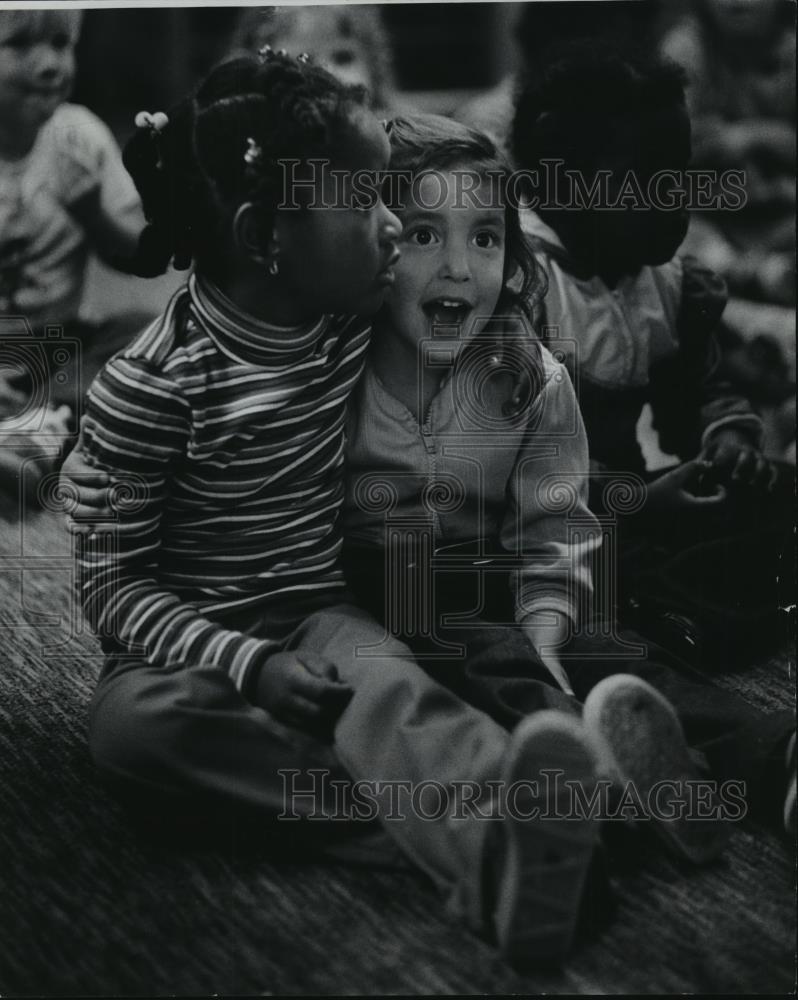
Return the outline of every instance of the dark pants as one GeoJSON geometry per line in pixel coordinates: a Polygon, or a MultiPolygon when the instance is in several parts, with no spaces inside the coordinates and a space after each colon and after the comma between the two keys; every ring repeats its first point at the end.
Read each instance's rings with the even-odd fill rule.
{"type": "Polygon", "coordinates": [[[764,654],[782,644],[791,631],[788,617],[781,609],[795,604],[796,581],[793,525],[794,515],[795,470],[791,466],[779,465],[777,482],[771,493],[745,488],[730,491],[726,502],[715,508],[668,517],[631,517],[620,519],[617,529],[618,547],[619,616],[627,624],[666,642],[656,625],[657,616],[672,611],[696,623],[702,665],[722,668],[764,654]]]}
{"type": "Polygon", "coordinates": [[[385,567],[383,551],[349,544],[345,550],[345,567],[349,585],[357,600],[413,650],[420,664],[439,681],[510,729],[525,716],[544,707],[577,711],[589,692],[603,677],[625,672],[644,679],[668,698],[679,716],[689,745],[703,754],[714,779],[746,781],[749,811],[774,822],[780,815],[785,787],[784,751],[795,722],[791,711],[763,714],[732,693],[719,689],[686,663],[632,631],[602,629],[599,622],[573,636],[559,654],[574,689],[576,702],[558,687],[519,627],[513,623],[509,585],[497,575],[484,587],[484,601],[480,602],[475,572],[436,574],[430,593],[434,594],[433,630],[430,634],[391,628],[386,619],[385,567]],[[463,624],[446,624],[445,617],[481,606],[480,616],[463,624]]]}

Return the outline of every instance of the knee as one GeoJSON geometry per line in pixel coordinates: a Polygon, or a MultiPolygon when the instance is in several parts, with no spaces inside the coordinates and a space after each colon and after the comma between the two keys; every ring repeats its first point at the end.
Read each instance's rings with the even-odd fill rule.
{"type": "Polygon", "coordinates": [[[190,731],[197,714],[192,708],[198,708],[196,692],[190,691],[191,679],[189,670],[165,672],[160,668],[140,664],[101,681],[94,695],[89,714],[89,748],[96,765],[111,776],[159,782],[170,769],[191,737],[190,731]]]}

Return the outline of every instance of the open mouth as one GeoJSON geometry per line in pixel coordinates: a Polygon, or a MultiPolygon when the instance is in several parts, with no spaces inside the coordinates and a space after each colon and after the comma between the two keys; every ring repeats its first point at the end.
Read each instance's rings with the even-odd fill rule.
{"type": "Polygon", "coordinates": [[[472,309],[471,304],[461,299],[439,298],[423,304],[422,309],[432,324],[438,326],[462,326],[472,309]]]}

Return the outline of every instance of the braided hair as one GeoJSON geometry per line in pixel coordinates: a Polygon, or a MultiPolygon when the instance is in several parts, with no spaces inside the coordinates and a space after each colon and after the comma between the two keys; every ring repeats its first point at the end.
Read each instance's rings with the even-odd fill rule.
{"type": "Polygon", "coordinates": [[[282,160],[306,161],[312,158],[334,157],[345,142],[353,109],[365,104],[365,89],[344,84],[304,56],[297,59],[269,51],[261,58],[246,56],[227,61],[214,68],[196,91],[170,111],[165,125],[157,130],[139,129],[124,149],[123,160],[139,191],[147,221],[129,270],[144,277],[162,274],[172,262],[176,269],[187,269],[194,261],[202,271],[216,277],[224,273],[228,226],[238,207],[248,201],[254,204],[262,234],[268,232],[283,193],[282,160]]]}

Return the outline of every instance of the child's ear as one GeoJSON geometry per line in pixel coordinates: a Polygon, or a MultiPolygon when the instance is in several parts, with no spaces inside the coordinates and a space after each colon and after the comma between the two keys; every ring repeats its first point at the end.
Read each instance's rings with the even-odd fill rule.
{"type": "Polygon", "coordinates": [[[246,256],[260,264],[267,266],[276,254],[276,239],[274,234],[266,234],[261,221],[258,217],[255,206],[250,202],[245,202],[238,209],[233,221],[233,234],[236,247],[246,256]]]}

